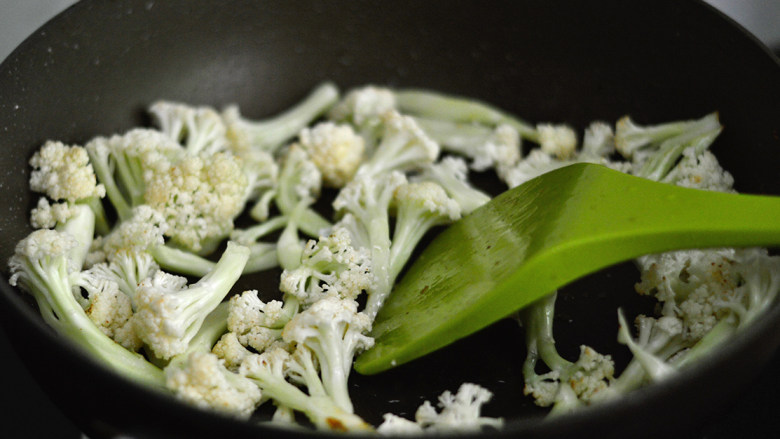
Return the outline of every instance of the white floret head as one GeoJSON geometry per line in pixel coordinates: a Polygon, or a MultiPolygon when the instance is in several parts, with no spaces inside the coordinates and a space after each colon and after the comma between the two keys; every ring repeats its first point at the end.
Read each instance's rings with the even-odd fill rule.
{"type": "Polygon", "coordinates": [[[615,151],[614,134],[611,125],[597,121],[590,124],[586,129],[583,138],[582,153],[588,155],[595,157],[607,157],[615,151]]]}
{"type": "Polygon", "coordinates": [[[330,297],[326,297],[313,304],[307,309],[295,315],[284,328],[282,336],[283,340],[288,343],[295,343],[307,345],[310,339],[319,339],[329,336],[344,338],[358,336],[353,340],[358,343],[354,348],[360,350],[366,349],[373,345],[373,339],[359,336],[371,330],[371,321],[368,316],[357,311],[357,302],[353,300],[330,297]]]}
{"type": "Polygon", "coordinates": [[[417,422],[423,426],[435,431],[478,431],[484,426],[500,427],[503,423],[501,419],[481,417],[480,413],[482,406],[492,398],[492,392],[478,385],[470,383],[465,383],[460,386],[456,394],[446,391],[440,395],[438,404],[441,410],[438,414],[434,407],[427,401],[418,408],[415,417],[417,422]]]}
{"type": "Polygon", "coordinates": [[[40,229],[34,231],[15,246],[15,254],[9,259],[9,267],[12,272],[8,282],[15,287],[19,280],[27,277],[28,262],[36,265],[47,264],[47,261],[53,261],[64,257],[67,273],[72,273],[81,270],[69,256],[71,251],[79,245],[78,240],[70,234],[50,229],[40,229]]]}
{"type": "Polygon", "coordinates": [[[116,283],[105,278],[93,278],[91,287],[87,289],[89,293],[88,302],[85,312],[93,323],[106,335],[127,349],[133,351],[140,349],[143,343],[135,332],[132,322],[133,311],[130,298],[120,290],[116,283]]]}
{"type": "Polygon", "coordinates": [[[259,298],[257,290],[247,290],[230,298],[228,305],[228,317],[227,324],[229,330],[238,334],[244,334],[249,332],[253,327],[260,326],[269,326],[281,316],[283,303],[275,300],[266,303],[259,298]]]}
{"type": "Polygon", "coordinates": [[[157,271],[151,277],[146,279],[139,285],[136,298],[137,308],[133,318],[135,329],[139,336],[153,351],[158,357],[166,359],[186,351],[189,341],[185,336],[189,328],[186,321],[182,321],[182,307],[187,305],[187,298],[179,294],[188,286],[186,278],[161,271],[157,271]]]}
{"type": "Polygon", "coordinates": [[[226,153],[218,153],[209,157],[189,156],[174,165],[169,166],[164,172],[155,172],[147,183],[145,198],[148,205],[162,214],[168,226],[167,234],[178,243],[194,251],[200,251],[204,241],[227,236],[233,228],[233,219],[243,210],[248,182],[239,162],[233,155],[226,153]]]}
{"type": "Polygon", "coordinates": [[[137,254],[145,252],[149,249],[164,244],[164,235],[168,229],[168,225],[161,213],[147,205],[141,205],[134,208],[130,219],[123,221],[102,240],[102,249],[108,261],[113,261],[127,254],[137,254]]]}
{"type": "Polygon", "coordinates": [[[407,183],[398,187],[395,192],[394,201],[399,210],[404,209],[408,209],[420,212],[427,216],[438,219],[436,223],[445,223],[454,221],[460,218],[461,214],[461,210],[459,204],[447,195],[446,191],[437,183],[426,181],[421,182],[407,183]]]}
{"type": "Polygon", "coordinates": [[[580,356],[575,365],[575,372],[569,377],[568,384],[581,400],[585,401],[589,401],[596,397],[598,393],[607,389],[613,378],[614,374],[614,363],[609,355],[602,355],[590,347],[584,345],[580,347],[580,356]]]}
{"type": "Polygon", "coordinates": [[[206,106],[196,107],[176,102],[158,101],[150,106],[149,111],[160,127],[161,131],[174,140],[185,145],[189,154],[195,154],[202,152],[210,155],[223,150],[228,146],[226,134],[226,127],[220,114],[210,107],[206,106]]]}
{"type": "Polygon", "coordinates": [[[179,367],[170,367],[166,369],[166,386],[175,393],[177,397],[204,409],[209,409],[233,415],[242,418],[248,418],[254,411],[261,400],[262,395],[258,386],[251,381],[227,370],[220,359],[216,355],[209,353],[197,352],[189,355],[184,364],[179,367]]]}
{"type": "Polygon", "coordinates": [[[97,184],[97,180],[86,150],[82,147],[77,145],[69,146],[57,141],[47,141],[33,156],[30,161],[33,170],[30,176],[30,188],[34,191],[44,193],[54,200],[65,200],[69,202],[95,197],[102,198],[105,194],[105,189],[102,184],[97,184]]]}
{"type": "Polygon", "coordinates": [[[732,175],[721,167],[714,154],[707,150],[701,153],[697,153],[694,147],[688,147],[683,152],[683,157],[675,168],[668,175],[665,180],[673,183],[679,186],[713,191],[732,192],[733,188],[734,180],[732,175]]]}
{"type": "Polygon", "coordinates": [[[394,94],[389,89],[373,86],[367,86],[348,92],[344,99],[331,109],[329,113],[329,118],[338,121],[350,121],[358,126],[374,121],[383,114],[397,107],[394,94]]]}
{"type": "Polygon", "coordinates": [[[232,332],[228,332],[222,336],[212,349],[212,353],[224,361],[225,366],[229,369],[234,371],[238,369],[245,358],[253,354],[240,343],[236,334],[232,332]]]}
{"type": "Polygon", "coordinates": [[[536,128],[538,134],[539,142],[542,151],[550,156],[554,156],[560,159],[566,159],[574,156],[576,152],[577,142],[576,134],[572,128],[565,125],[543,124],[539,124],[536,128]]]}
{"type": "Polygon", "coordinates": [[[334,187],[342,187],[353,177],[364,158],[365,146],[364,139],[359,135],[348,125],[340,125],[330,122],[322,122],[313,127],[302,130],[299,136],[300,145],[306,150],[315,164],[322,174],[323,183],[327,186],[334,187]]]}
{"type": "Polygon", "coordinates": [[[506,167],[514,166],[521,159],[521,140],[518,131],[510,125],[506,124],[500,124],[494,131],[491,137],[478,149],[478,153],[474,156],[471,165],[472,169],[479,171],[484,171],[491,168],[506,167]]]}
{"type": "Polygon", "coordinates": [[[41,197],[38,202],[36,207],[32,209],[30,219],[31,225],[35,228],[53,228],[58,224],[62,224],[75,215],[79,211],[72,208],[71,204],[67,202],[50,204],[46,197],[41,197]]]}

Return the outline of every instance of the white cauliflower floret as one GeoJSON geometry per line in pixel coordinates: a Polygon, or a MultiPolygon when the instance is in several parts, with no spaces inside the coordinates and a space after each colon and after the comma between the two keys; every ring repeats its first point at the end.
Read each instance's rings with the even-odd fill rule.
{"type": "Polygon", "coordinates": [[[107,260],[111,262],[125,254],[137,254],[145,252],[149,249],[164,244],[164,234],[167,230],[168,226],[160,212],[146,205],[142,205],[133,209],[132,217],[122,222],[102,239],[100,249],[104,254],[107,260]]]}
{"type": "Polygon", "coordinates": [[[491,136],[483,143],[479,146],[471,157],[474,157],[470,167],[477,171],[484,171],[491,168],[505,168],[513,166],[521,159],[520,138],[518,131],[510,125],[506,124],[501,124],[496,127],[491,136]]]}
{"type": "Polygon", "coordinates": [[[38,202],[36,207],[32,209],[30,219],[31,225],[35,228],[53,228],[59,223],[64,223],[70,218],[77,213],[77,210],[73,209],[71,204],[66,202],[50,204],[47,198],[41,197],[38,202]]]}
{"type": "MultiPolygon", "coordinates": [[[[44,321],[60,335],[69,339],[93,355],[94,359],[132,380],[159,388],[162,382],[162,372],[138,354],[126,349],[107,336],[91,321],[74,295],[74,276],[80,272],[82,263],[78,256],[86,252],[90,243],[78,239],[70,233],[69,229],[77,229],[91,237],[94,230],[89,224],[89,219],[79,215],[63,226],[63,231],[48,229],[38,229],[17,244],[14,254],[9,261],[10,274],[9,285],[19,286],[33,296],[44,321]]],[[[83,210],[88,216],[93,212],[85,206],[83,210]]]]}
{"type": "Polygon", "coordinates": [[[663,181],[667,183],[672,183],[680,186],[712,191],[731,192],[733,191],[734,180],[730,173],[724,170],[719,164],[715,156],[709,151],[697,152],[696,148],[692,147],[688,147],[683,152],[683,157],[677,165],[667,175],[663,181]]]}
{"type": "Polygon", "coordinates": [[[356,299],[359,294],[370,287],[373,281],[370,256],[368,249],[364,248],[354,248],[348,231],[342,227],[336,225],[330,235],[321,237],[318,241],[310,240],[304,249],[300,266],[293,270],[285,270],[282,274],[280,284],[280,291],[296,296],[305,305],[313,303],[329,295],[352,299],[356,299]]]}
{"type": "Polygon", "coordinates": [[[88,291],[87,305],[85,312],[102,332],[130,351],[136,351],[142,347],[142,342],[135,332],[132,323],[133,310],[130,298],[120,290],[115,282],[105,277],[89,276],[80,284],[88,291]]]}
{"type": "Polygon", "coordinates": [[[614,363],[609,355],[602,355],[590,347],[582,345],[580,348],[580,356],[574,366],[575,372],[570,374],[568,380],[568,384],[581,401],[590,402],[600,391],[604,391],[608,386],[614,375],[614,363]]]}
{"type": "Polygon", "coordinates": [[[33,168],[30,178],[30,188],[34,191],[44,193],[54,200],[66,200],[71,203],[76,201],[94,197],[100,198],[106,195],[104,185],[97,184],[97,180],[86,150],[80,146],[67,146],[60,142],[47,141],[41,149],[35,153],[30,160],[30,164],[33,168]]]}
{"type": "Polygon", "coordinates": [[[419,126],[412,117],[402,115],[396,111],[390,111],[382,115],[383,133],[380,141],[371,157],[358,168],[357,175],[365,177],[374,177],[380,174],[395,170],[403,172],[417,169],[434,162],[438,158],[440,150],[439,145],[428,136],[419,126]]]}
{"type": "Polygon", "coordinates": [[[284,308],[282,302],[275,300],[264,302],[260,300],[256,290],[250,290],[234,296],[229,300],[228,329],[236,336],[238,341],[244,346],[250,346],[260,353],[273,342],[281,338],[281,327],[289,318],[288,314],[290,310],[284,308]]]}
{"type": "Polygon", "coordinates": [[[174,392],[178,398],[202,408],[215,410],[242,418],[249,418],[261,400],[262,395],[260,390],[256,384],[250,380],[226,369],[222,361],[215,354],[200,352],[194,352],[189,355],[184,362],[174,367],[166,367],[166,387],[174,392]]]}
{"type": "Polygon", "coordinates": [[[33,232],[15,246],[15,255],[9,261],[9,266],[11,270],[11,275],[8,283],[15,287],[22,278],[29,278],[29,265],[27,261],[39,262],[37,261],[52,261],[64,257],[66,263],[63,268],[67,270],[65,274],[78,272],[81,268],[70,255],[71,251],[79,246],[79,241],[72,235],[49,229],[40,229],[33,232]]]}
{"type": "Polygon", "coordinates": [[[483,417],[480,415],[482,406],[492,398],[492,392],[478,385],[470,383],[463,383],[457,393],[453,395],[450,391],[446,391],[440,395],[438,405],[442,411],[437,411],[429,401],[425,401],[417,410],[415,416],[415,422],[409,421],[391,414],[385,414],[383,424],[379,426],[378,432],[382,434],[412,434],[424,431],[449,433],[456,432],[474,432],[479,431],[484,427],[502,428],[504,419],[483,417]]]}
{"type": "Polygon", "coordinates": [[[436,163],[424,168],[421,173],[411,179],[412,182],[425,181],[430,181],[439,184],[453,200],[457,201],[463,215],[470,213],[490,200],[489,195],[473,187],[468,180],[468,172],[467,165],[464,159],[460,157],[446,156],[436,163]]]}
{"type": "Polygon", "coordinates": [[[210,312],[214,310],[229,292],[233,285],[239,278],[249,257],[249,248],[229,242],[227,248],[213,269],[196,283],[188,286],[186,278],[159,271],[139,285],[136,298],[137,310],[133,319],[136,331],[142,339],[159,358],[167,359],[184,352],[210,312]]]}
{"type": "Polygon", "coordinates": [[[729,312],[729,303],[733,303],[737,295],[736,289],[742,279],[735,267],[735,249],[714,249],[712,250],[693,250],[670,252],[661,254],[644,256],[638,259],[641,271],[641,280],[636,286],[637,293],[655,296],[663,305],[662,314],[679,318],[684,322],[684,334],[685,339],[697,340],[704,336],[725,313],[729,312]]]}
{"type": "Polygon", "coordinates": [[[365,147],[363,138],[357,134],[349,125],[337,125],[331,122],[324,122],[316,125],[312,128],[305,128],[299,135],[299,142],[303,149],[307,151],[314,163],[322,174],[323,183],[327,186],[334,187],[343,187],[354,175],[363,160],[365,147]]]}
{"type": "Polygon", "coordinates": [[[146,203],[162,214],[168,226],[168,235],[176,242],[195,251],[210,250],[214,243],[228,235],[233,227],[233,219],[243,210],[248,182],[239,162],[232,155],[225,153],[218,153],[208,157],[194,156],[185,158],[176,164],[169,167],[163,172],[155,172],[148,181],[145,196],[146,203]]]}
{"type": "Polygon", "coordinates": [[[202,152],[208,155],[224,150],[228,144],[226,136],[226,127],[220,114],[210,107],[195,107],[179,103],[164,101],[158,101],[150,106],[149,111],[160,127],[161,131],[174,140],[183,144],[188,154],[195,155],[202,152]]]}
{"type": "Polygon", "coordinates": [[[511,188],[518,186],[536,177],[569,164],[569,162],[556,160],[552,157],[539,149],[534,149],[522,160],[513,167],[503,170],[500,176],[505,183],[511,188]]]}
{"type": "Polygon", "coordinates": [[[586,129],[583,138],[581,156],[591,158],[607,157],[615,151],[613,127],[606,123],[597,121],[590,124],[586,129]]]}
{"type": "Polygon", "coordinates": [[[393,234],[390,260],[391,268],[390,272],[394,279],[409,259],[414,249],[426,232],[435,226],[449,224],[461,217],[460,205],[447,195],[446,191],[437,183],[425,181],[400,185],[396,190],[394,196],[394,204],[396,208],[396,226],[393,234]]]}
{"type": "Polygon", "coordinates": [[[368,86],[353,90],[346,94],[343,100],[336,105],[330,110],[328,115],[330,119],[338,121],[350,121],[358,127],[364,126],[365,124],[375,122],[379,117],[387,112],[396,108],[396,103],[394,94],[389,89],[373,86],[368,86]]]}
{"type": "Polygon", "coordinates": [[[131,216],[132,207],[143,204],[147,181],[154,172],[163,172],[171,166],[170,162],[178,160],[183,151],[180,145],[168,136],[156,130],[139,128],[130,130],[124,134],[107,137],[96,137],[85,145],[96,174],[101,183],[105,186],[106,194],[111,203],[116,209],[120,219],[125,219],[131,216]]]}
{"type": "Polygon", "coordinates": [[[290,411],[295,410],[305,414],[317,429],[337,431],[360,431],[369,430],[370,426],[357,416],[340,408],[330,397],[318,392],[311,392],[307,394],[286,379],[289,371],[289,365],[293,360],[286,346],[276,343],[261,354],[252,354],[247,351],[239,369],[239,373],[256,382],[261,389],[265,397],[273,399],[282,412],[276,412],[284,419],[290,420],[290,411]]]}
{"type": "Polygon", "coordinates": [[[567,362],[557,369],[541,375],[534,374],[525,377],[524,394],[533,396],[536,404],[543,407],[554,406],[553,411],[563,412],[571,410],[582,404],[596,400],[602,392],[606,391],[613,379],[614,371],[614,363],[609,355],[602,355],[590,347],[581,344],[579,359],[573,363],[567,362]]]}
{"type": "Polygon", "coordinates": [[[374,342],[372,338],[365,335],[371,328],[371,319],[363,313],[357,312],[357,302],[349,299],[341,299],[329,296],[315,303],[309,308],[295,315],[284,327],[283,340],[288,343],[295,343],[312,351],[320,368],[322,385],[327,393],[339,407],[348,412],[352,413],[352,406],[347,387],[347,380],[352,367],[353,358],[356,354],[372,347],[374,342]]]}
{"type": "Polygon", "coordinates": [[[576,135],[572,129],[566,125],[538,124],[536,128],[538,135],[538,141],[542,152],[560,159],[567,159],[572,157],[576,154],[577,140],[576,135]]]}

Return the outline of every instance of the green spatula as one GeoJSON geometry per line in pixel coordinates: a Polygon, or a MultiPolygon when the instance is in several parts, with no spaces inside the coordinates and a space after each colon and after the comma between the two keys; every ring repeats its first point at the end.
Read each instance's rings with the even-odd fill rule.
{"type": "Polygon", "coordinates": [[[354,368],[360,373],[373,374],[414,359],[451,343],[505,317],[577,278],[614,264],[646,254],[688,248],[748,246],[768,246],[780,244],[780,197],[730,194],[683,188],[634,177],[594,164],[576,164],[546,174],[502,194],[442,232],[423,252],[397,286],[377,316],[372,334],[377,344],[358,358],[354,368]]]}

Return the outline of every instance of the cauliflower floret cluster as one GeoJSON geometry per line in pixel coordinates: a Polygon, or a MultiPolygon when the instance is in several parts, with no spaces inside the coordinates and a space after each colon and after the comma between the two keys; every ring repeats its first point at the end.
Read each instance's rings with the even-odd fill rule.
{"type": "Polygon", "coordinates": [[[232,231],[233,220],[244,208],[247,180],[237,160],[231,155],[224,153],[218,153],[207,158],[198,156],[189,157],[161,172],[154,173],[147,183],[145,198],[147,204],[162,214],[168,226],[168,233],[174,241],[197,252],[209,245],[209,241],[222,239],[232,231]]]}

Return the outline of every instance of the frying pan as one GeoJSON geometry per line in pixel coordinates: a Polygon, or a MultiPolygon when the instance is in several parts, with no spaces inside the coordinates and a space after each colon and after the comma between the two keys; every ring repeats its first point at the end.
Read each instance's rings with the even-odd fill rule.
{"type": "MultiPolygon", "coordinates": [[[[779,194],[777,167],[780,157],[780,66],[759,43],[713,9],[698,1],[658,0],[651,2],[611,0],[592,2],[541,0],[494,2],[439,1],[347,2],[220,1],[85,0],[68,9],[29,38],[0,67],[0,145],[2,149],[0,181],[7,202],[0,212],[0,254],[5,261],[13,252],[14,244],[29,233],[28,212],[38,198],[27,190],[28,158],[47,138],[77,143],[149,123],[143,108],[158,98],[219,107],[235,102],[249,118],[262,118],[289,107],[320,81],[333,80],[343,89],[365,84],[424,87],[484,100],[534,122],[566,122],[581,130],[593,119],[612,121],[627,113],[642,124],[696,117],[717,109],[726,128],[713,149],[742,192],[779,194]]],[[[520,367],[525,354],[521,328],[504,321],[428,357],[378,376],[351,376],[351,391],[358,414],[376,425],[385,411],[412,417],[418,404],[466,381],[479,383],[496,393],[483,414],[507,418],[505,430],[489,434],[502,437],[571,437],[585,433],[608,437],[692,433],[736,396],[765,364],[780,343],[780,306],[774,306],[765,316],[707,359],[661,384],[643,388],[618,401],[547,421],[523,394],[520,367]]],[[[196,437],[307,437],[312,431],[282,430],[253,421],[243,422],[193,408],[119,378],[58,337],[43,323],[30,301],[3,278],[0,283],[3,326],[29,370],[62,411],[92,438],[124,436],[157,438],[196,437]]],[[[616,343],[616,307],[623,306],[629,313],[650,312],[653,306],[632,292],[638,273],[627,263],[578,281],[560,293],[555,332],[562,355],[573,358],[582,342],[614,356],[618,365],[628,362],[628,351],[616,343]]],[[[278,281],[269,276],[248,279],[243,287],[257,288],[272,298],[278,281]]]]}

